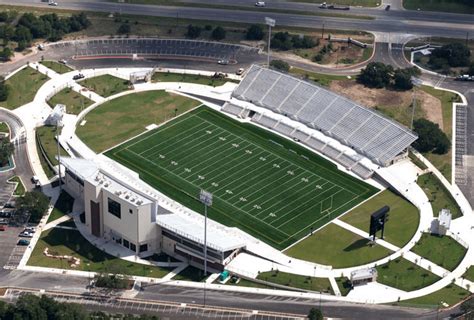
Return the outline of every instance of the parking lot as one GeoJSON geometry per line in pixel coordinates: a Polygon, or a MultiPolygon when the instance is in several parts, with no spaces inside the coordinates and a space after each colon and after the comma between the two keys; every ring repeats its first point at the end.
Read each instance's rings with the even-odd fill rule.
{"type": "Polygon", "coordinates": [[[0,266],[6,269],[13,269],[17,267],[26,249],[26,246],[17,246],[17,243],[20,238],[19,233],[23,231],[23,227],[15,227],[7,226],[7,229],[4,231],[0,231],[0,266]]]}

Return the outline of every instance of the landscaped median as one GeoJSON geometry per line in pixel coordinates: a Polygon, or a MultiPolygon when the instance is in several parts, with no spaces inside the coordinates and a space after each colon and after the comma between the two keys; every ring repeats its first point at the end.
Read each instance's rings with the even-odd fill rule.
{"type": "Polygon", "coordinates": [[[60,63],[53,61],[40,61],[40,65],[41,64],[50,69],[54,71],[59,74],[63,74],[72,71],[73,69],[66,65],[62,63],[60,63]]]}
{"type": "MultiPolygon", "coordinates": [[[[38,153],[42,167],[48,178],[54,177],[55,173],[53,167],[58,165],[58,160],[56,159],[58,151],[57,143],[56,138],[56,126],[44,126],[36,128],[37,148],[38,153]]],[[[60,145],[59,150],[61,156],[68,156],[68,154],[60,145]]]]}
{"type": "Polygon", "coordinates": [[[11,183],[16,183],[16,186],[13,195],[17,196],[21,196],[24,195],[25,191],[25,187],[20,177],[18,176],[14,176],[7,181],[11,183]]]}
{"type": "Polygon", "coordinates": [[[100,250],[93,245],[82,236],[79,231],[59,228],[52,228],[42,233],[28,261],[27,265],[51,268],[68,269],[95,272],[105,272],[116,273],[137,276],[161,278],[174,268],[151,266],[132,262],[112,256],[100,250]],[[48,253],[54,256],[69,256],[80,260],[78,265],[74,267],[70,259],[62,259],[45,256],[44,251],[48,247],[48,253]]]}

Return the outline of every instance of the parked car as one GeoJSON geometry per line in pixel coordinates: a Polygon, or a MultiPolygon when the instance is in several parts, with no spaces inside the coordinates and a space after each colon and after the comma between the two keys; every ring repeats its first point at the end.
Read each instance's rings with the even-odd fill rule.
{"type": "Polygon", "coordinates": [[[17,244],[18,245],[24,246],[28,246],[30,243],[30,241],[25,239],[20,239],[17,244]]]}
{"type": "Polygon", "coordinates": [[[7,226],[5,225],[0,225],[0,231],[6,231],[7,230],[7,226]]]}
{"type": "Polygon", "coordinates": [[[33,237],[33,233],[31,233],[27,231],[24,231],[20,233],[19,236],[20,237],[28,238],[32,238],[33,237]]]}
{"type": "Polygon", "coordinates": [[[260,7],[265,7],[265,2],[263,1],[257,1],[255,4],[255,6],[260,7]]]}
{"type": "Polygon", "coordinates": [[[5,203],[4,208],[11,208],[9,209],[14,208],[15,208],[14,204],[10,203],[5,203]]]}
{"type": "Polygon", "coordinates": [[[48,5],[53,6],[58,6],[58,3],[53,1],[50,1],[48,4],[48,5]]]}
{"type": "Polygon", "coordinates": [[[67,64],[67,60],[63,59],[62,59],[58,61],[59,63],[63,64],[67,64]]]}
{"type": "Polygon", "coordinates": [[[24,230],[24,232],[27,232],[32,233],[36,232],[36,228],[34,227],[26,227],[24,230]]]}
{"type": "Polygon", "coordinates": [[[221,59],[223,60],[218,60],[218,64],[223,65],[228,65],[229,64],[229,60],[221,59]]]}
{"type": "Polygon", "coordinates": [[[243,68],[239,68],[237,72],[236,71],[236,75],[242,75],[244,71],[244,69],[243,68]]]}
{"type": "Polygon", "coordinates": [[[73,80],[79,80],[85,78],[85,76],[81,73],[78,74],[73,76],[73,80]]]}

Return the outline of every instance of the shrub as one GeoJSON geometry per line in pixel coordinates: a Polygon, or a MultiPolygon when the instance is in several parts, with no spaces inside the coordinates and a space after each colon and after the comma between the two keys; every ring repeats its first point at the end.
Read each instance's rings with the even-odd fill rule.
{"type": "Polygon", "coordinates": [[[270,62],[270,66],[276,69],[281,70],[286,72],[289,71],[290,67],[288,63],[284,61],[280,60],[273,60],[270,62]]]}
{"type": "Polygon", "coordinates": [[[217,26],[212,32],[211,37],[212,39],[217,40],[221,40],[225,38],[226,37],[226,33],[225,29],[220,26],[217,26]]]}
{"type": "Polygon", "coordinates": [[[117,31],[118,34],[129,34],[131,31],[131,26],[127,23],[122,23],[119,27],[117,31]]]}
{"type": "Polygon", "coordinates": [[[262,27],[259,25],[254,25],[256,24],[252,25],[247,29],[246,35],[246,39],[249,40],[262,40],[264,35],[264,33],[262,27]]]}
{"type": "Polygon", "coordinates": [[[200,35],[202,31],[202,28],[199,26],[195,26],[190,24],[187,28],[186,37],[193,39],[198,38],[200,35]]]}

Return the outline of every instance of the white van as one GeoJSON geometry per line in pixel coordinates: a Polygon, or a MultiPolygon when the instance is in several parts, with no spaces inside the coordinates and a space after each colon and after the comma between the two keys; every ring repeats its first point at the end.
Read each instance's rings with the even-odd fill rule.
{"type": "Polygon", "coordinates": [[[255,3],[255,6],[260,7],[265,7],[265,2],[263,1],[259,1],[255,3]]]}

